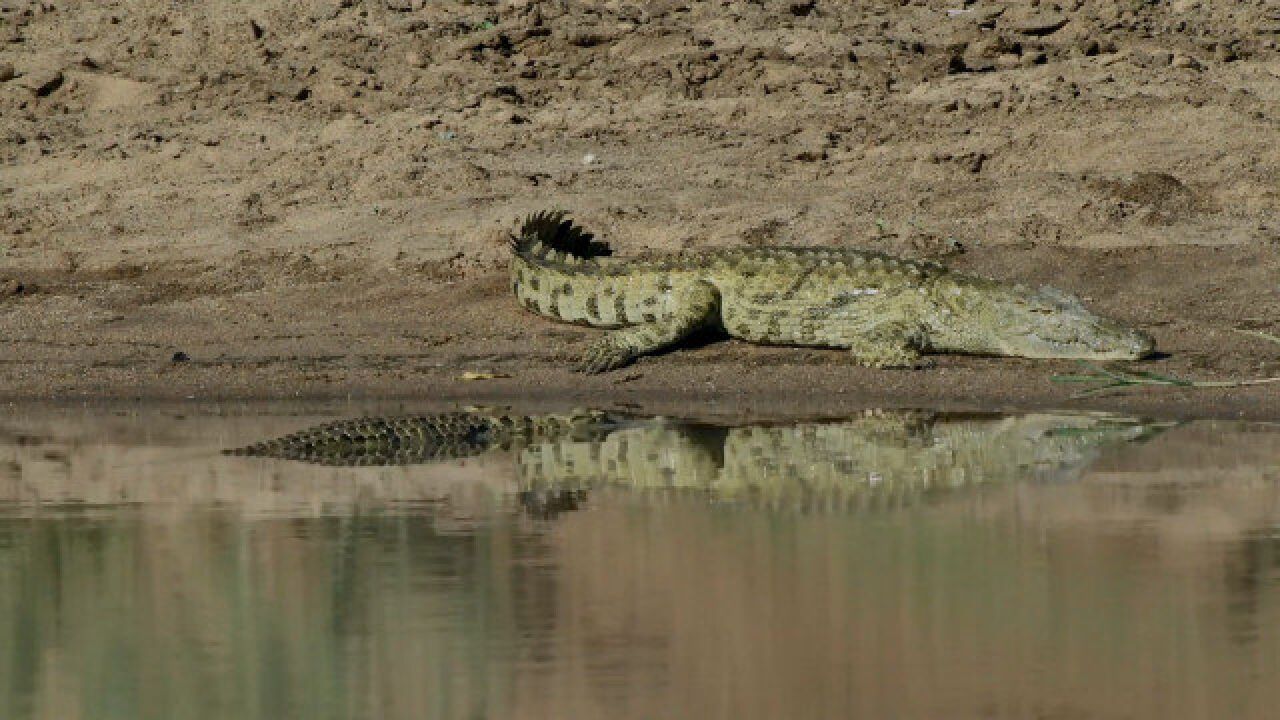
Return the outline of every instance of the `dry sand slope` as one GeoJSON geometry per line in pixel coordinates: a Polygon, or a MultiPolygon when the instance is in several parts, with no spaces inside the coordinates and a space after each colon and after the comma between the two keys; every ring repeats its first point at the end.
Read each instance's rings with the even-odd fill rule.
{"type": "MultiPolygon", "coordinates": [[[[595,334],[524,315],[505,293],[503,234],[524,213],[550,206],[566,207],[623,253],[745,243],[860,246],[942,259],[966,270],[1074,290],[1099,309],[1150,330],[1169,356],[1146,367],[1203,378],[1280,375],[1280,347],[1230,328],[1280,332],[1280,7],[1271,2],[1126,1],[1012,2],[533,2],[431,2],[412,0],[34,2],[0,0],[0,348],[0,394],[8,396],[247,396],[356,394],[535,394],[625,401],[676,390],[684,397],[756,402],[775,391],[837,404],[854,400],[942,403],[1062,404],[1070,391],[1047,380],[1074,364],[955,357],[924,373],[853,368],[840,352],[760,348],[724,341],[672,353],[601,378],[576,378],[565,365],[595,334]],[[499,370],[510,379],[464,384],[454,378],[472,369],[499,370]]],[[[1096,403],[1154,409],[1280,415],[1280,390],[1149,391],[1096,403]]]]}

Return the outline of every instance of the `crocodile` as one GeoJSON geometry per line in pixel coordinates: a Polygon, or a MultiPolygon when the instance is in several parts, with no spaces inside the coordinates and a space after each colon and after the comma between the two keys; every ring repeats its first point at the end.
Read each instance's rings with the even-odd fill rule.
{"type": "Polygon", "coordinates": [[[450,412],[388,417],[366,417],[325,423],[274,439],[223,451],[227,455],[270,457],[336,466],[413,464],[467,458],[493,450],[506,450],[549,439],[560,438],[586,439],[606,432],[621,421],[601,411],[575,410],[565,414],[519,415],[477,408],[450,412]]]}
{"type": "Polygon", "coordinates": [[[443,462],[491,452],[511,452],[522,504],[548,514],[554,507],[577,506],[589,492],[611,486],[638,492],[692,492],[722,500],[748,501],[773,507],[883,508],[909,505],[926,496],[979,484],[988,486],[1028,480],[1058,482],[1073,480],[1108,446],[1145,439],[1162,429],[1158,424],[1109,415],[1028,414],[1019,416],[955,415],[909,410],[868,410],[846,418],[732,425],[576,411],[563,415],[515,415],[474,409],[460,412],[348,420],[329,423],[227,453],[286,459],[324,465],[375,466],[443,462]]]}
{"type": "Polygon", "coordinates": [[[872,368],[925,366],[924,352],[1101,360],[1136,360],[1152,354],[1155,342],[1146,334],[1090,312],[1077,297],[1051,287],[1035,289],[953,271],[936,262],[899,258],[878,252],[844,247],[729,247],[653,257],[614,259],[610,248],[558,210],[531,214],[511,237],[511,289],[522,306],[540,316],[612,331],[588,346],[575,369],[590,374],[610,371],[675,345],[707,328],[756,344],[839,348],[848,350],[856,363],[872,368]]]}

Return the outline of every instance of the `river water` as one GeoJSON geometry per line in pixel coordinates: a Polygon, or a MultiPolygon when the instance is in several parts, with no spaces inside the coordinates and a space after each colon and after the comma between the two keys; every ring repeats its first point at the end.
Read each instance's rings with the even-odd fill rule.
{"type": "Polygon", "coordinates": [[[376,456],[339,465],[219,453],[334,418],[330,415],[16,410],[0,423],[0,718],[230,718],[1274,718],[1280,693],[1280,427],[1215,421],[1171,423],[1061,414],[1006,416],[883,411],[799,422],[710,424],[635,418],[606,433],[486,449],[414,464],[381,464],[376,456]]]}

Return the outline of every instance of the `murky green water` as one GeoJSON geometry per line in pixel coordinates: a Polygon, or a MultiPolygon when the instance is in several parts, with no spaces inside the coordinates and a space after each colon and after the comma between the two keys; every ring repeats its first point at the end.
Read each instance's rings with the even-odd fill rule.
{"type": "Polygon", "coordinates": [[[729,427],[636,420],[596,436],[549,440],[432,464],[335,467],[279,459],[221,456],[217,451],[306,427],[322,417],[183,417],[157,412],[131,416],[66,412],[15,414],[0,423],[0,717],[7,718],[960,718],[1274,718],[1280,690],[1280,427],[1211,422],[1176,425],[1061,415],[1007,417],[882,413],[841,420],[729,427]]]}

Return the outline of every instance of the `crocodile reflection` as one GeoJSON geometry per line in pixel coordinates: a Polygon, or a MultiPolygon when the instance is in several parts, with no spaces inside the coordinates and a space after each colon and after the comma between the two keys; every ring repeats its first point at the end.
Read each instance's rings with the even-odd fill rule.
{"type": "Polygon", "coordinates": [[[1015,416],[943,414],[912,411],[868,411],[851,418],[776,424],[715,425],[662,418],[626,417],[595,411],[530,416],[470,411],[462,412],[339,421],[228,452],[332,465],[381,465],[435,462],[497,452],[512,452],[524,506],[533,514],[549,516],[578,507],[589,490],[610,485],[645,491],[697,491],[719,500],[748,500],[769,504],[894,505],[963,487],[1019,481],[1061,481],[1075,479],[1105,447],[1147,438],[1162,426],[1127,418],[1102,415],[1032,414],[1015,416]]]}

